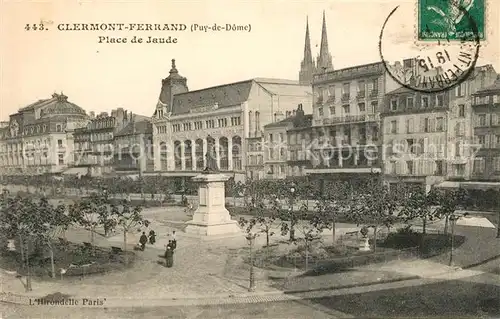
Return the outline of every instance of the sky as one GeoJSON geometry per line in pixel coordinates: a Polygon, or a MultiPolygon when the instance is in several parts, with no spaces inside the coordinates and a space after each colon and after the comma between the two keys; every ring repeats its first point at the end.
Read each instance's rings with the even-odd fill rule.
{"type": "MultiPolygon", "coordinates": [[[[161,88],[161,80],[168,75],[172,59],[176,59],[177,68],[182,76],[187,77],[189,89],[194,90],[259,77],[280,78],[297,80],[303,53],[306,16],[309,20],[313,55],[318,55],[321,33],[322,13],[325,9],[330,52],[336,69],[380,61],[378,45],[381,28],[389,13],[398,5],[398,9],[391,19],[383,38],[383,49],[388,56],[410,57],[423,48],[414,42],[416,18],[416,0],[354,0],[306,1],[262,0],[243,1],[225,0],[162,1],[147,0],[130,1],[18,0],[0,0],[0,119],[5,120],[20,108],[40,99],[49,98],[54,92],[67,94],[69,100],[88,111],[100,112],[122,107],[135,113],[149,116],[153,113],[161,88]],[[183,32],[149,31],[57,31],[57,25],[67,23],[185,23],[189,29],[183,32]],[[98,43],[98,36],[121,37],[161,37],[170,36],[179,38],[177,44],[152,44],[142,43],[110,44],[98,43]],[[201,25],[226,24],[251,25],[251,32],[190,32],[190,26],[195,23],[201,25]],[[25,25],[39,23],[44,21],[49,30],[39,31],[25,31],[25,25]]],[[[500,1],[489,0],[487,14],[487,42],[481,47],[479,65],[490,63],[500,72],[500,1]]]]}

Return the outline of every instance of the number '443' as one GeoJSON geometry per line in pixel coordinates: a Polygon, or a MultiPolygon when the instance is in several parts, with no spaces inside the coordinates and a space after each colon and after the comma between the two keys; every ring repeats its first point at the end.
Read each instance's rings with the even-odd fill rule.
{"type": "Polygon", "coordinates": [[[25,30],[28,31],[39,31],[46,30],[46,29],[43,23],[39,23],[41,24],[26,24],[25,26],[25,30]]]}

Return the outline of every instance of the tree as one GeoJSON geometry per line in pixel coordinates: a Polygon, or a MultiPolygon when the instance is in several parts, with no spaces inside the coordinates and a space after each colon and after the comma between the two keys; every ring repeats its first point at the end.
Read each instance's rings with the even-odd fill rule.
{"type": "Polygon", "coordinates": [[[259,188],[257,181],[251,180],[247,180],[245,184],[241,184],[238,186],[246,196],[250,197],[250,201],[245,201],[244,207],[246,208],[252,217],[248,220],[243,217],[241,217],[239,222],[242,227],[246,227],[246,232],[250,233],[255,226],[259,226],[259,233],[265,233],[266,237],[266,247],[269,247],[270,243],[270,237],[275,233],[271,230],[277,218],[276,210],[268,208],[265,202],[267,198],[271,205],[278,201],[277,197],[271,193],[266,195],[265,188],[259,188]]]}
{"type": "Polygon", "coordinates": [[[322,230],[317,227],[316,223],[312,221],[308,222],[305,221],[307,218],[309,212],[307,202],[302,202],[296,214],[298,221],[294,226],[297,231],[299,235],[298,238],[294,238],[294,244],[298,241],[303,241],[304,243],[306,267],[306,271],[308,269],[309,259],[309,255],[312,243],[317,240],[321,240],[321,234],[322,230]]]}
{"type": "Polygon", "coordinates": [[[13,198],[3,196],[2,199],[3,203],[2,208],[2,213],[0,219],[2,227],[8,235],[13,237],[18,236],[22,260],[25,261],[28,274],[27,275],[27,280],[26,289],[31,291],[30,258],[30,243],[36,242],[35,240],[39,235],[45,231],[45,224],[40,222],[41,220],[39,214],[40,211],[38,205],[30,198],[17,196],[13,198]]]}
{"type": "Polygon", "coordinates": [[[448,226],[450,218],[455,212],[455,211],[461,207],[467,199],[467,191],[461,187],[457,189],[449,190],[440,190],[436,192],[435,197],[439,204],[433,214],[433,217],[440,219],[444,218],[445,220],[444,233],[447,234],[448,232],[448,226]]]}
{"type": "Polygon", "coordinates": [[[127,233],[132,229],[138,226],[143,226],[148,227],[149,221],[144,219],[142,215],[140,214],[142,210],[142,206],[137,206],[131,207],[130,203],[126,201],[122,201],[120,205],[112,205],[112,214],[116,219],[117,225],[121,227],[123,231],[123,249],[125,252],[125,263],[128,264],[128,256],[126,252],[127,248],[127,233]]]}
{"type": "Polygon", "coordinates": [[[79,225],[90,232],[90,241],[92,245],[94,245],[95,233],[96,229],[99,225],[99,215],[100,199],[95,195],[97,194],[92,194],[91,197],[85,198],[77,202],[69,207],[69,215],[72,221],[79,225]]]}
{"type": "Polygon", "coordinates": [[[401,203],[397,186],[392,191],[383,181],[381,176],[373,175],[357,192],[353,197],[353,204],[349,210],[353,215],[358,224],[363,224],[373,228],[374,230],[374,238],[373,242],[375,251],[377,247],[377,235],[379,226],[385,226],[389,228],[393,224],[396,219],[396,214],[399,209],[401,203]]]}
{"type": "Polygon", "coordinates": [[[316,201],[315,210],[316,212],[311,220],[313,226],[320,231],[324,229],[328,229],[332,230],[332,239],[335,244],[336,232],[336,221],[340,215],[342,215],[349,207],[349,201],[352,194],[349,183],[339,181],[334,183],[330,183],[327,187],[322,187],[321,191],[318,197],[316,197],[316,201]]]}
{"type": "Polygon", "coordinates": [[[433,219],[433,211],[434,207],[437,203],[437,192],[435,188],[433,188],[427,193],[424,187],[416,187],[411,189],[407,188],[405,190],[405,199],[402,206],[401,210],[398,216],[402,218],[407,222],[416,219],[422,219],[422,233],[426,235],[426,229],[427,221],[433,219]]]}
{"type": "Polygon", "coordinates": [[[38,227],[35,228],[37,237],[47,245],[50,251],[51,267],[51,272],[52,278],[56,278],[54,259],[54,248],[53,244],[54,240],[59,234],[67,229],[71,223],[71,219],[66,213],[66,207],[63,205],[54,206],[50,204],[46,198],[42,198],[37,205],[37,217],[39,220],[38,227]]]}

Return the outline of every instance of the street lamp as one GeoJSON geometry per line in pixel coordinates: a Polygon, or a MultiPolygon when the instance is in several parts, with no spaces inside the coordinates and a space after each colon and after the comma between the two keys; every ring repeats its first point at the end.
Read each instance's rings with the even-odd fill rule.
{"type": "Polygon", "coordinates": [[[250,247],[250,275],[249,279],[250,283],[249,286],[249,290],[250,292],[255,291],[255,281],[254,268],[253,251],[253,247],[257,234],[248,233],[246,237],[247,240],[250,247]]]}
{"type": "Polygon", "coordinates": [[[246,237],[247,240],[250,247],[250,266],[249,283],[249,287],[248,291],[251,292],[255,291],[255,279],[254,268],[253,251],[253,247],[255,239],[257,236],[257,234],[254,234],[248,233],[246,237]]]}
{"type": "Polygon", "coordinates": [[[449,220],[451,224],[451,242],[449,262],[449,266],[452,266],[453,264],[454,243],[454,230],[456,221],[461,217],[469,215],[467,214],[469,213],[464,213],[462,214],[452,214],[449,219],[449,220]]]}
{"type": "Polygon", "coordinates": [[[290,195],[291,193],[289,207],[290,227],[290,236],[289,238],[292,242],[295,238],[295,228],[294,230],[295,222],[295,218],[293,208],[294,210],[293,204],[294,206],[294,197],[296,189],[295,188],[295,184],[292,184],[290,187],[290,195]]]}

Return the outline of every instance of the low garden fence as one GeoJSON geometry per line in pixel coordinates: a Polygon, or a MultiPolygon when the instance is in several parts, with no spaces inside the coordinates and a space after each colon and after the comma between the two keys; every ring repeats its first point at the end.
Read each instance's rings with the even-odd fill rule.
{"type": "Polygon", "coordinates": [[[265,255],[254,258],[254,266],[262,268],[277,267],[282,268],[319,271],[339,271],[358,267],[375,263],[386,263],[391,261],[415,258],[419,257],[419,247],[412,247],[403,249],[394,249],[378,252],[357,253],[356,255],[334,258],[326,258],[310,255],[306,257],[301,255],[295,256],[282,256],[274,258],[265,255]]]}

